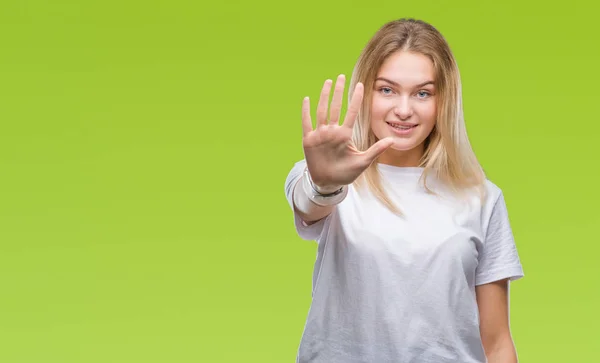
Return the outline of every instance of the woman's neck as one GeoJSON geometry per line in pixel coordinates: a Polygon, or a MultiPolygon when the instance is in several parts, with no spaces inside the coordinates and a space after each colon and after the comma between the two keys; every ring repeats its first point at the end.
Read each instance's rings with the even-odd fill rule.
{"type": "Polygon", "coordinates": [[[420,163],[424,153],[424,149],[423,144],[413,149],[407,150],[397,150],[390,148],[383,153],[378,159],[378,163],[394,166],[401,167],[416,167],[420,166],[420,163]]]}

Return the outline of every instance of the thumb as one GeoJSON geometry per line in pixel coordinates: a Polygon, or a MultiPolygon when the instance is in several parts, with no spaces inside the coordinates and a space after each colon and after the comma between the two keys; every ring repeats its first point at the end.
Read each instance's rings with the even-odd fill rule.
{"type": "Polygon", "coordinates": [[[386,138],[382,139],[372,145],[369,149],[364,152],[363,156],[365,162],[369,165],[378,157],[390,147],[392,146],[394,141],[390,136],[386,138]]]}

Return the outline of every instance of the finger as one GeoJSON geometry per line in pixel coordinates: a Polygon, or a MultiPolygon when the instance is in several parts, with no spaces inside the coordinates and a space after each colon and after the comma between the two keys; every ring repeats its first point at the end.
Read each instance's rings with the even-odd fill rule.
{"type": "Polygon", "coordinates": [[[303,136],[305,136],[310,132],[313,130],[312,122],[310,114],[310,102],[309,97],[305,97],[303,100],[302,109],[302,120],[303,136]]]}
{"type": "Polygon", "coordinates": [[[394,141],[393,138],[389,137],[380,140],[374,144],[367,150],[363,154],[363,160],[365,165],[369,165],[390,147],[392,146],[394,141]]]}
{"type": "Polygon", "coordinates": [[[323,86],[318,104],[317,109],[317,126],[322,125],[327,125],[327,114],[329,99],[330,92],[332,84],[332,81],[328,79],[325,82],[323,86]]]}
{"type": "Polygon", "coordinates": [[[333,125],[338,125],[340,116],[343,98],[344,89],[345,85],[345,75],[339,75],[337,79],[332,100],[330,108],[330,113],[329,117],[330,119],[329,123],[333,125]]]}
{"type": "Polygon", "coordinates": [[[343,124],[345,126],[352,129],[354,125],[359,112],[362,105],[363,96],[364,92],[364,85],[360,82],[356,84],[355,89],[349,104],[348,109],[343,124]]]}

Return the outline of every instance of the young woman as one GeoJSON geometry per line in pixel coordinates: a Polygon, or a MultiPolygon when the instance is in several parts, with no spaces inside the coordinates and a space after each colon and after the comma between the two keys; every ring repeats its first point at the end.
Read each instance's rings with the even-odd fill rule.
{"type": "Polygon", "coordinates": [[[285,181],[285,193],[293,213],[296,231],[302,239],[318,241],[318,251],[314,270],[312,302],[298,351],[298,363],[515,363],[518,359],[509,328],[508,282],[524,276],[510,226],[502,191],[487,179],[470,146],[463,119],[460,75],[453,55],[443,36],[431,24],[412,19],[402,19],[385,24],[368,43],[359,58],[350,81],[348,112],[339,124],[345,80],[341,74],[334,85],[331,80],[325,81],[316,111],[316,126],[313,130],[308,97],[304,99],[302,113],[304,159],[294,165],[285,181]],[[328,97],[334,88],[330,106],[328,97]]]}

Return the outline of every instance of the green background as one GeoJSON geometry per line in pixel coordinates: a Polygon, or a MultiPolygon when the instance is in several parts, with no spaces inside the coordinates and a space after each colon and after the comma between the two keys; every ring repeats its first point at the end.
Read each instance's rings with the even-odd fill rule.
{"type": "Polygon", "coordinates": [[[446,36],[458,60],[462,75],[467,126],[475,151],[491,179],[504,190],[526,277],[511,286],[512,333],[522,362],[596,362],[600,353],[598,326],[600,298],[598,252],[599,199],[597,86],[600,81],[597,19],[598,7],[591,2],[565,1],[551,5],[544,1],[319,2],[243,1],[218,2],[186,1],[43,1],[3,0],[0,4],[0,322],[0,363],[60,362],[293,362],[310,302],[311,275],[316,245],[297,238],[283,188],[288,171],[301,156],[301,97],[317,98],[323,81],[343,73],[349,76],[363,45],[384,22],[401,17],[415,17],[431,22],[446,36]]]}

